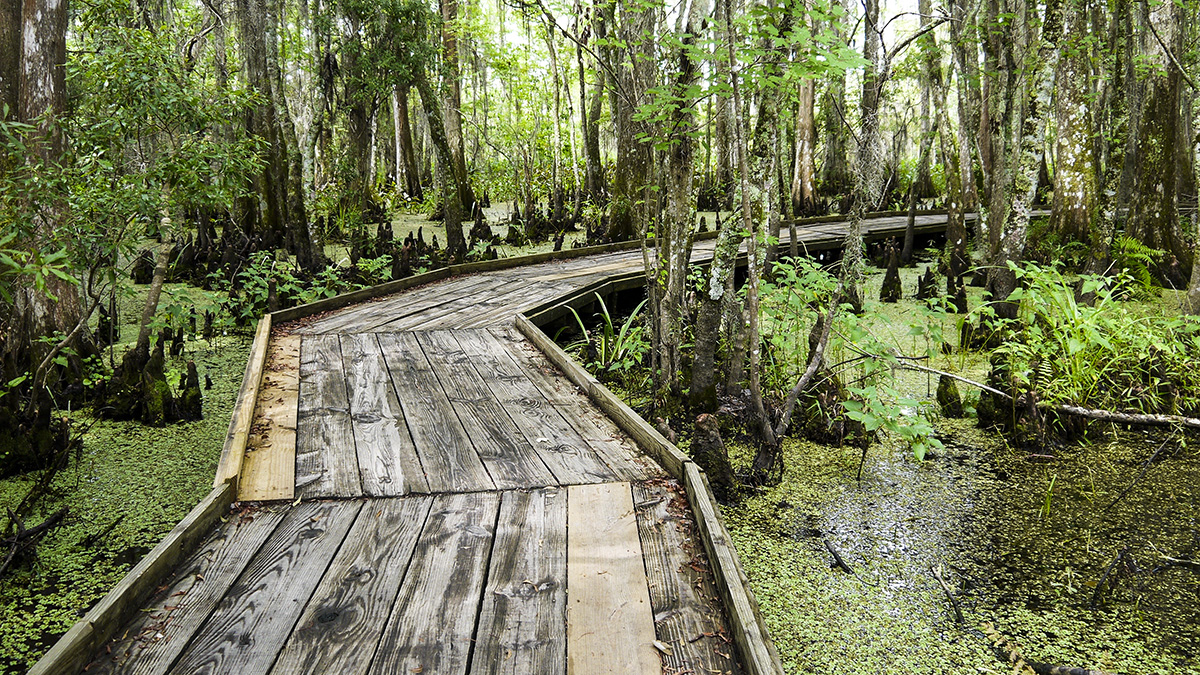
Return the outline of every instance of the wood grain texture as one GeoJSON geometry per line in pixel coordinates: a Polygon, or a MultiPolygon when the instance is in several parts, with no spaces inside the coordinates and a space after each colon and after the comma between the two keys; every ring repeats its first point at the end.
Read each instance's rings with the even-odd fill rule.
{"type": "Polygon", "coordinates": [[[238,487],[238,500],[245,501],[290,500],[294,498],[296,445],[301,341],[299,336],[274,336],[268,347],[268,353],[238,487]]]}
{"type": "Polygon", "coordinates": [[[230,522],[212,534],[203,544],[177,571],[148,604],[149,609],[125,627],[124,635],[106,647],[104,655],[88,669],[88,673],[112,673],[116,675],[158,675],[167,672],[255,554],[283,520],[283,512],[265,509],[235,516],[230,522]]]}
{"type": "Polygon", "coordinates": [[[416,337],[441,385],[493,481],[498,489],[539,487],[558,484],[557,480],[478,374],[450,331],[417,332],[416,337]]]}
{"type": "Polygon", "coordinates": [[[560,484],[594,483],[615,480],[617,476],[597,452],[568,424],[559,411],[553,407],[529,380],[492,335],[485,330],[473,331],[455,331],[454,335],[494,395],[520,432],[541,457],[560,484]]]}
{"type": "Polygon", "coordinates": [[[662,671],[655,645],[654,622],[629,483],[607,483],[568,487],[568,549],[567,672],[571,675],[626,673],[657,675],[662,671]]]}
{"type": "Polygon", "coordinates": [[[397,496],[414,492],[425,493],[429,491],[428,483],[407,427],[402,408],[396,394],[375,334],[343,334],[341,339],[354,441],[363,493],[370,496],[397,496]]]}
{"type": "Polygon", "coordinates": [[[487,581],[475,638],[476,645],[471,667],[472,674],[555,675],[566,671],[566,558],[567,494],[565,490],[549,488],[530,492],[512,491],[503,493],[487,581]]]}
{"type": "Polygon", "coordinates": [[[304,499],[360,496],[362,491],[352,423],[349,412],[349,401],[339,338],[336,334],[304,336],[302,341],[295,480],[297,496],[304,499]]]}
{"type": "MultiPolygon", "coordinates": [[[[400,292],[450,277],[451,273],[448,269],[444,268],[385,283],[380,285],[344,294],[273,313],[272,317],[276,323],[282,323],[323,313],[330,312],[353,305],[400,292]]],[[[339,318],[343,314],[339,312],[318,319],[304,326],[294,327],[297,333],[315,333],[326,332],[323,327],[327,321],[339,318]]]]}
{"type": "Polygon", "coordinates": [[[169,672],[176,675],[260,675],[268,671],[291,632],[301,611],[316,587],[358,513],[361,504],[357,502],[308,502],[292,508],[196,634],[179,660],[169,672]]]}
{"type": "Polygon", "coordinates": [[[248,358],[247,364],[214,480],[214,488],[223,483],[235,483],[241,473],[241,463],[243,459],[265,361],[272,323],[270,313],[260,319],[248,358]]]}
{"type": "MultiPolygon", "coordinates": [[[[394,606],[399,587],[409,569],[413,550],[424,525],[434,498],[425,495],[401,499],[372,500],[365,504],[300,618],[271,672],[278,675],[322,674],[359,675],[366,672],[394,606]]],[[[417,569],[412,573],[423,574],[425,570],[417,569]]]]}
{"type": "Polygon", "coordinates": [[[400,403],[429,485],[430,492],[492,490],[495,486],[416,339],[412,333],[379,334],[378,338],[400,403]]]}
{"type": "Polygon", "coordinates": [[[411,568],[421,573],[407,575],[396,598],[395,606],[368,672],[374,675],[424,673],[460,675],[467,670],[478,609],[492,543],[500,497],[498,493],[437,495],[413,554],[411,568]]]}
{"type": "Polygon", "coordinates": [[[663,668],[671,672],[722,673],[741,673],[727,630],[720,598],[713,584],[702,545],[694,538],[695,530],[686,501],[678,484],[660,481],[655,484],[634,486],[633,495],[658,640],[670,648],[662,652],[663,668]]]}
{"type": "Polygon", "coordinates": [[[619,427],[593,404],[586,394],[565,378],[550,364],[546,362],[542,353],[512,327],[494,327],[489,329],[530,381],[560,413],[587,444],[597,452],[620,481],[638,481],[667,475],[664,469],[639,449],[619,427]]]}

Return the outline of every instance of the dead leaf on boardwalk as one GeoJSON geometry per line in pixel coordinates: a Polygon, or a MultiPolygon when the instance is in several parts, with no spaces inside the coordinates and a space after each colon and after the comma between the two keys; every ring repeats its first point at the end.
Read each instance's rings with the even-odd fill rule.
{"type": "Polygon", "coordinates": [[[671,646],[663,642],[658,640],[654,640],[653,645],[659,650],[665,654],[669,656],[673,654],[673,650],[671,646]]]}

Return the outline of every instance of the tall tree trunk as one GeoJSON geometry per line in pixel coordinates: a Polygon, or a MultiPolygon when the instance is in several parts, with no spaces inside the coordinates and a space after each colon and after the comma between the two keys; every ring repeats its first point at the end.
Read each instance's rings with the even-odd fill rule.
{"type": "Polygon", "coordinates": [[[460,203],[463,208],[470,208],[476,201],[469,181],[465,162],[461,110],[461,79],[458,50],[458,0],[441,0],[442,30],[442,54],[445,97],[443,109],[445,132],[452,156],[452,168],[460,203]]]}
{"type": "Polygon", "coordinates": [[[604,182],[603,167],[600,154],[600,119],[603,97],[603,86],[598,83],[593,87],[590,104],[587,99],[585,68],[582,46],[577,46],[577,55],[580,87],[579,92],[585,163],[586,185],[586,195],[595,204],[602,204],[604,200],[604,182]]]}
{"type": "MultiPolygon", "coordinates": [[[[822,166],[819,189],[822,195],[835,196],[848,194],[852,189],[853,182],[849,166],[849,152],[850,132],[846,104],[846,76],[843,70],[837,69],[828,79],[820,104],[824,114],[823,136],[824,142],[822,166]]],[[[840,22],[834,21],[831,26],[840,40],[842,39],[840,22]]]]}
{"type": "Polygon", "coordinates": [[[294,203],[289,194],[299,184],[290,182],[288,177],[290,164],[287,142],[277,110],[275,91],[282,87],[274,85],[269,62],[277,59],[274,22],[275,16],[269,7],[270,0],[236,0],[246,80],[247,84],[261,94],[261,100],[246,111],[247,133],[264,141],[263,172],[254,179],[254,190],[261,200],[243,199],[239,201],[243,228],[248,234],[259,228],[267,245],[286,244],[302,265],[311,268],[319,261],[302,212],[294,219],[289,216],[289,204],[294,203]]]}
{"type": "Polygon", "coordinates": [[[460,260],[466,255],[466,243],[461,224],[462,220],[461,206],[456,198],[459,193],[453,170],[453,155],[442,122],[443,118],[438,103],[438,99],[424,71],[415,74],[414,83],[418,90],[426,116],[433,148],[440,168],[441,194],[444,206],[444,223],[446,228],[447,250],[451,259],[460,260]]]}
{"type": "Polygon", "coordinates": [[[1063,30],[1062,0],[1047,0],[1040,38],[1038,43],[1027,83],[1026,111],[1021,126],[1020,147],[1013,179],[1013,192],[1003,229],[1003,236],[993,268],[988,278],[988,287],[998,318],[1016,319],[1018,304],[1006,300],[1016,287],[1016,275],[1007,264],[1021,262],[1025,250],[1031,208],[1036,196],[1038,172],[1043,160],[1047,120],[1050,114],[1051,98],[1059,54],[1058,46],[1063,30]]]}
{"type": "Polygon", "coordinates": [[[682,10],[681,23],[675,37],[680,48],[670,61],[679,65],[670,85],[672,98],[679,103],[665,125],[667,139],[672,142],[666,153],[665,180],[665,206],[662,225],[656,230],[657,273],[655,277],[658,288],[654,295],[659,302],[655,312],[658,321],[658,391],[677,396],[681,387],[682,365],[683,317],[694,231],[696,205],[693,193],[695,169],[695,141],[691,132],[695,124],[695,87],[699,74],[699,66],[692,57],[696,42],[702,37],[701,25],[709,12],[707,0],[691,0],[682,10]]]}
{"type": "Polygon", "coordinates": [[[21,0],[0,0],[0,120],[16,119],[18,107],[19,79],[21,51],[21,0]]]}
{"type": "MultiPolygon", "coordinates": [[[[65,151],[61,125],[66,106],[65,68],[68,15],[67,0],[25,0],[19,8],[8,4],[1,11],[5,19],[17,22],[0,30],[0,82],[7,105],[15,104],[4,117],[31,125],[23,138],[26,160],[36,173],[52,179],[65,151]]],[[[27,434],[34,419],[42,426],[50,425],[51,392],[62,391],[61,370],[47,361],[64,337],[74,335],[64,345],[71,348],[69,371],[79,372],[81,359],[93,350],[77,284],[48,273],[40,287],[28,279],[20,279],[10,297],[0,304],[0,373],[11,379],[25,373],[32,375],[30,396],[21,426],[9,428],[12,419],[4,415],[6,433],[27,434]]],[[[65,245],[65,235],[59,230],[68,214],[66,200],[44,188],[24,196],[21,216],[29,218],[22,236],[9,244],[29,252],[52,253],[65,245]]],[[[21,399],[15,394],[2,403],[15,407],[21,399]]],[[[35,455],[50,451],[49,447],[34,447],[35,455]]]]}
{"type": "Polygon", "coordinates": [[[815,80],[805,79],[800,83],[796,120],[794,164],[791,185],[791,204],[794,216],[807,216],[814,215],[816,210],[815,157],[815,147],[816,135],[814,109],[815,99],[815,80]]]}
{"type": "MultiPolygon", "coordinates": [[[[900,260],[903,265],[911,264],[915,242],[915,213],[918,196],[928,196],[933,191],[930,175],[930,161],[933,141],[941,124],[942,115],[934,116],[931,105],[933,93],[941,88],[941,55],[932,31],[919,39],[922,54],[921,89],[921,133],[917,171],[917,175],[910,186],[907,205],[908,217],[900,260]]],[[[932,19],[931,0],[919,0],[920,25],[925,28],[932,19]]],[[[945,104],[944,95],[938,108],[945,104]]]]}
{"type": "Polygon", "coordinates": [[[879,109],[886,78],[880,76],[879,0],[865,0],[863,55],[866,62],[862,78],[861,123],[858,140],[857,165],[854,175],[854,187],[848,232],[843,247],[841,278],[846,299],[857,314],[863,310],[863,298],[860,283],[864,275],[862,222],[868,210],[878,197],[881,163],[879,144],[879,109]]]}
{"type": "Polygon", "coordinates": [[[985,59],[984,70],[983,101],[980,117],[980,151],[985,181],[985,204],[981,204],[983,212],[977,222],[986,235],[988,260],[994,263],[1000,248],[1004,222],[1007,218],[1011,185],[1010,156],[1013,143],[1013,120],[1016,115],[1019,74],[1018,65],[1015,61],[1012,24],[1014,11],[1005,0],[986,0],[986,14],[981,31],[984,36],[985,59]]]}
{"type": "MultiPolygon", "coordinates": [[[[609,67],[616,70],[620,82],[613,82],[610,87],[617,147],[611,196],[608,238],[613,241],[632,239],[641,229],[648,226],[654,198],[650,190],[651,162],[651,148],[642,138],[648,137],[650,130],[645,122],[635,119],[635,114],[654,83],[653,34],[657,22],[654,8],[621,4],[621,18],[617,34],[627,53],[618,59],[609,59],[609,67]]],[[[611,25],[613,19],[611,4],[602,11],[610,13],[604,22],[611,25]]]]}
{"type": "Polygon", "coordinates": [[[958,164],[960,175],[959,180],[963,189],[963,200],[960,206],[963,212],[976,211],[980,208],[974,169],[978,134],[972,133],[980,129],[981,90],[976,41],[973,37],[964,35],[964,29],[973,30],[978,9],[978,0],[949,0],[951,21],[949,21],[953,63],[957,66],[959,82],[958,91],[958,164]]]}
{"type": "Polygon", "coordinates": [[[398,155],[397,162],[403,172],[405,190],[409,197],[418,201],[424,198],[416,159],[414,151],[409,108],[409,87],[397,87],[393,91],[393,98],[396,114],[396,136],[398,140],[398,155]]]}
{"type": "Polygon", "coordinates": [[[281,0],[266,0],[267,9],[270,13],[267,22],[268,33],[266,37],[267,65],[274,118],[279,129],[278,139],[281,146],[274,154],[283,161],[277,169],[284,192],[284,226],[285,248],[296,256],[298,265],[307,270],[314,270],[324,265],[324,256],[310,229],[305,203],[302,159],[293,121],[287,102],[280,62],[279,34],[283,27],[284,9],[281,0]]]}
{"type": "Polygon", "coordinates": [[[1086,0],[1065,0],[1064,13],[1065,35],[1058,69],[1055,106],[1056,126],[1056,156],[1054,178],[1054,191],[1050,223],[1051,229],[1059,234],[1061,241],[1076,241],[1089,245],[1094,238],[1102,235],[1096,231],[1098,201],[1097,166],[1094,154],[1094,115],[1092,103],[1096,98],[1092,85],[1089,43],[1094,38],[1089,36],[1089,19],[1086,0]]]}
{"type": "Polygon", "coordinates": [[[1182,9],[1167,3],[1153,6],[1144,16],[1142,29],[1149,37],[1140,58],[1153,68],[1142,74],[1145,91],[1140,120],[1135,177],[1127,231],[1149,247],[1163,250],[1167,254],[1157,276],[1174,288],[1185,287],[1190,272],[1191,254],[1180,229],[1177,192],[1177,136],[1182,78],[1167,49],[1176,54],[1182,53],[1182,9]]]}

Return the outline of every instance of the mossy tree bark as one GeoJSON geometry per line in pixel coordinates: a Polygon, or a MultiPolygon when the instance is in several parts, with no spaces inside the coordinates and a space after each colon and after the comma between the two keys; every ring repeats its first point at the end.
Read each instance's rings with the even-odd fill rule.
{"type": "Polygon", "coordinates": [[[461,192],[455,175],[451,147],[446,136],[437,97],[428,79],[422,70],[414,74],[414,83],[418,90],[429,125],[430,136],[440,170],[437,175],[441,185],[441,195],[444,207],[444,222],[447,234],[447,251],[452,259],[460,259],[466,254],[466,241],[461,227],[462,217],[461,205],[457,197],[461,192]]]}
{"type": "Polygon", "coordinates": [[[1012,182],[1013,190],[1003,228],[1003,236],[994,261],[994,267],[988,278],[988,290],[999,318],[1016,319],[1018,304],[1006,300],[1016,287],[1016,274],[1008,265],[1022,260],[1025,251],[1030,214],[1036,195],[1038,172],[1043,160],[1045,137],[1055,73],[1059,55],[1058,44],[1062,37],[1062,7],[1064,0],[1047,0],[1041,34],[1027,84],[1025,114],[1022,121],[1019,153],[1012,182]]]}
{"type": "Polygon", "coordinates": [[[617,75],[609,81],[610,96],[616,139],[616,156],[612,183],[608,237],[611,241],[630,240],[649,224],[654,196],[651,188],[652,158],[651,147],[641,139],[649,137],[652,131],[645,122],[634,119],[651,87],[656,84],[653,34],[657,25],[657,13],[652,6],[642,6],[635,3],[609,3],[603,8],[608,26],[614,25],[616,17],[612,5],[619,4],[621,8],[620,20],[615,32],[625,51],[610,50],[609,68],[617,75]]]}
{"type": "MultiPolygon", "coordinates": [[[[915,212],[918,198],[933,196],[933,188],[930,167],[933,142],[938,133],[942,116],[933,114],[932,103],[934,92],[940,90],[941,74],[941,56],[934,34],[930,31],[919,40],[922,58],[921,83],[921,134],[916,179],[911,183],[907,200],[908,217],[899,262],[906,266],[911,264],[915,242],[915,212]]],[[[925,27],[932,19],[931,0],[919,0],[920,26],[925,27]]]]}
{"type": "Polygon", "coordinates": [[[1180,101],[1183,78],[1171,55],[1183,53],[1182,33],[1183,7],[1168,3],[1142,7],[1142,29],[1146,34],[1145,47],[1140,59],[1149,70],[1143,75],[1144,89],[1136,150],[1136,170],[1127,229],[1128,233],[1149,247],[1163,250],[1166,256],[1158,271],[1159,278],[1177,289],[1187,284],[1192,259],[1180,226],[1177,187],[1177,152],[1191,150],[1190,145],[1180,148],[1176,138],[1180,121],[1180,101]]]}
{"type": "Polygon", "coordinates": [[[464,143],[462,131],[461,102],[461,76],[458,49],[458,0],[441,0],[442,31],[443,87],[445,91],[445,99],[443,108],[445,132],[451,155],[453,176],[456,180],[456,188],[460,205],[465,209],[473,206],[475,199],[469,180],[465,162],[464,143]]]}
{"type": "Polygon", "coordinates": [[[1095,155],[1094,94],[1089,50],[1093,39],[1089,36],[1088,3],[1084,0],[1065,0],[1064,23],[1066,28],[1056,80],[1055,116],[1056,120],[1054,191],[1050,222],[1051,229],[1059,234],[1062,241],[1075,241],[1090,245],[1093,239],[1104,237],[1099,230],[1097,166],[1095,155]]]}
{"type": "Polygon", "coordinates": [[[702,24],[709,11],[709,0],[691,0],[680,10],[684,12],[672,43],[680,45],[670,62],[677,64],[677,70],[670,76],[670,95],[677,104],[663,128],[666,143],[664,175],[665,206],[662,223],[656,230],[652,300],[658,327],[656,331],[657,388],[661,396],[669,392],[674,397],[679,394],[683,369],[681,347],[683,340],[685,297],[695,226],[696,205],[694,193],[695,163],[695,141],[692,131],[696,124],[696,96],[699,65],[693,57],[696,43],[703,38],[702,24]]]}
{"type": "Polygon", "coordinates": [[[278,71],[277,13],[274,9],[272,0],[236,0],[246,83],[262,96],[258,103],[247,108],[246,125],[250,134],[264,141],[262,172],[254,179],[252,190],[260,199],[242,199],[240,205],[243,230],[248,234],[259,228],[269,244],[286,246],[303,268],[314,269],[323,259],[315,247],[304,210],[300,181],[291,179],[292,167],[299,162],[288,155],[299,153],[293,128],[290,134],[284,132],[283,123],[291,124],[290,116],[281,120],[280,113],[287,105],[283,97],[281,76],[272,78],[272,70],[278,71]]]}

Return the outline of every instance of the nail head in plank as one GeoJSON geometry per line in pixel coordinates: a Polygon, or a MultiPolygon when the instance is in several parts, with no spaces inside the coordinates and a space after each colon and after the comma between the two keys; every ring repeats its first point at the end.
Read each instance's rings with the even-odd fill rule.
{"type": "Polygon", "coordinates": [[[629,483],[606,483],[593,485],[569,486],[568,491],[568,564],[567,671],[569,675],[607,674],[615,672],[657,675],[661,674],[661,663],[656,650],[653,616],[629,483]]]}

